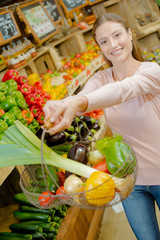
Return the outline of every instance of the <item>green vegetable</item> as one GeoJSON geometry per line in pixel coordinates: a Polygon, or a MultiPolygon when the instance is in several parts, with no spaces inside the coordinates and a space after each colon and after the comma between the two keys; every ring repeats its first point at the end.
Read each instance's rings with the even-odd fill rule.
{"type": "MultiPolygon", "coordinates": [[[[14,144],[0,144],[0,167],[20,165],[31,164],[41,164],[41,142],[39,138],[26,127],[21,123],[17,120],[14,124],[5,131],[6,135],[13,143],[14,144]],[[23,159],[22,157],[23,154],[23,159]]],[[[57,154],[48,147],[47,145],[43,144],[43,154],[46,164],[61,168],[87,178],[91,175],[92,172],[97,171],[97,170],[88,166],[66,158],[57,154]]]]}
{"type": "Polygon", "coordinates": [[[20,205],[19,209],[21,210],[19,211],[25,212],[36,213],[40,213],[50,215],[54,214],[53,213],[53,209],[42,209],[30,206],[20,205]]]}
{"type": "Polygon", "coordinates": [[[12,91],[9,91],[8,94],[12,96],[16,99],[20,99],[18,98],[23,99],[24,98],[23,94],[18,90],[14,90],[14,92],[12,88],[12,91]]]}
{"type": "Polygon", "coordinates": [[[27,198],[24,193],[18,193],[13,196],[13,197],[16,202],[23,205],[28,206],[33,206],[27,198]]]}
{"type": "Polygon", "coordinates": [[[16,119],[14,115],[8,112],[4,114],[1,116],[2,121],[3,120],[7,120],[6,121],[9,127],[10,126],[14,124],[12,123],[14,123],[16,119]]]}
{"type": "Polygon", "coordinates": [[[5,81],[5,83],[8,87],[9,88],[13,88],[11,89],[16,90],[18,88],[18,84],[17,83],[14,79],[10,79],[10,80],[5,81]]]}
{"type": "Polygon", "coordinates": [[[37,225],[41,227],[42,227],[44,232],[51,232],[52,231],[54,227],[53,227],[52,223],[45,222],[39,221],[28,221],[24,223],[27,223],[25,224],[33,225],[37,225]]]}
{"type": "MultiPolygon", "coordinates": [[[[47,236],[47,233],[40,232],[42,233],[36,232],[38,233],[33,233],[32,235],[32,239],[35,240],[45,240],[47,236]]],[[[47,237],[47,239],[48,239],[48,238],[47,237]]]]}
{"type": "Polygon", "coordinates": [[[51,233],[47,233],[47,240],[52,240],[56,239],[56,235],[58,234],[51,233]]]}
{"type": "Polygon", "coordinates": [[[16,210],[16,211],[13,212],[14,217],[16,217],[18,219],[25,221],[33,220],[37,220],[46,222],[50,222],[51,220],[51,216],[50,216],[46,214],[33,213],[25,212],[21,212],[16,210]]]}
{"type": "Polygon", "coordinates": [[[134,169],[134,168],[136,165],[136,161],[135,157],[131,151],[130,147],[124,142],[122,136],[118,135],[115,137],[106,137],[102,139],[97,141],[96,146],[99,151],[105,156],[107,167],[109,171],[112,175],[115,174],[115,176],[120,178],[133,173],[134,169]]]}
{"type": "Polygon", "coordinates": [[[32,236],[27,234],[18,233],[8,232],[0,232],[0,240],[26,240],[24,239],[28,240],[32,240],[32,236]]]}
{"type": "Polygon", "coordinates": [[[0,92],[0,103],[2,103],[5,99],[5,93],[4,92],[0,92]]]}
{"type": "Polygon", "coordinates": [[[15,116],[16,120],[22,120],[23,118],[21,111],[19,108],[20,107],[14,106],[16,107],[12,107],[9,111],[9,113],[13,114],[15,116]]]}
{"type": "MultiPolygon", "coordinates": [[[[4,122],[1,118],[0,121],[0,134],[3,133],[8,127],[8,125],[5,120],[4,122]]],[[[3,115],[2,114],[2,116],[3,116],[3,115]]]]}
{"type": "Polygon", "coordinates": [[[7,86],[4,82],[0,82],[0,91],[2,92],[6,92],[8,88],[8,84],[7,86]]]}
{"type": "Polygon", "coordinates": [[[9,225],[10,230],[14,231],[12,232],[24,233],[39,232],[43,232],[43,228],[38,225],[28,224],[25,223],[27,222],[21,222],[17,223],[9,225]]]}
{"type": "Polygon", "coordinates": [[[14,97],[10,96],[7,96],[1,104],[0,107],[1,105],[1,109],[2,109],[6,112],[7,111],[13,107],[17,105],[14,97]]]}
{"type": "Polygon", "coordinates": [[[27,106],[26,102],[24,98],[18,98],[17,100],[16,98],[16,103],[18,107],[22,110],[24,109],[28,109],[28,104],[27,106]]]}

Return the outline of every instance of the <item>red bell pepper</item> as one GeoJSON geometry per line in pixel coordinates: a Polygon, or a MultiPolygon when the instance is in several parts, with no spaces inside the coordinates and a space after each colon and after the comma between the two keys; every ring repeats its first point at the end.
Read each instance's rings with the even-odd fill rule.
{"type": "Polygon", "coordinates": [[[45,91],[43,91],[42,94],[43,95],[41,95],[45,102],[46,102],[46,101],[51,99],[51,95],[45,91]],[[45,99],[46,99],[46,100],[45,101],[45,99]]]}
{"type": "Polygon", "coordinates": [[[25,96],[31,93],[31,88],[32,90],[31,86],[25,83],[21,85],[20,84],[19,91],[25,96]]]}
{"type": "Polygon", "coordinates": [[[23,119],[24,117],[27,121],[27,124],[29,124],[33,121],[34,117],[32,113],[28,110],[24,110],[20,111],[22,112],[23,119]]]}
{"type": "Polygon", "coordinates": [[[36,104],[36,102],[35,97],[33,93],[29,93],[31,94],[27,94],[27,96],[25,96],[25,98],[27,105],[31,106],[32,105],[36,104]]]}
{"type": "Polygon", "coordinates": [[[38,117],[39,113],[40,115],[41,109],[36,105],[31,105],[29,108],[31,112],[35,118],[38,117]]]}
{"type": "Polygon", "coordinates": [[[58,178],[59,176],[60,186],[63,186],[65,181],[65,173],[62,171],[58,172],[57,171],[58,178]]]}
{"type": "Polygon", "coordinates": [[[106,160],[104,160],[100,162],[93,166],[93,168],[94,168],[98,170],[103,172],[111,174],[109,173],[111,172],[109,172],[106,164],[106,160]]]}
{"type": "Polygon", "coordinates": [[[35,92],[42,92],[43,90],[43,86],[41,82],[39,81],[37,81],[33,86],[33,87],[32,91],[35,92]]]}
{"type": "Polygon", "coordinates": [[[18,84],[21,85],[25,83],[28,83],[28,80],[26,76],[19,76],[16,81],[17,81],[18,84]]]}
{"type": "Polygon", "coordinates": [[[42,100],[37,100],[36,103],[37,106],[42,110],[45,104],[46,103],[42,100]]]}
{"type": "Polygon", "coordinates": [[[16,81],[18,76],[19,76],[18,72],[13,69],[9,69],[4,75],[2,79],[2,82],[4,82],[8,80],[13,79],[16,81]]]}
{"type": "Polygon", "coordinates": [[[45,115],[44,112],[40,112],[40,113],[37,118],[37,120],[41,126],[42,125],[44,124],[45,115]]]}

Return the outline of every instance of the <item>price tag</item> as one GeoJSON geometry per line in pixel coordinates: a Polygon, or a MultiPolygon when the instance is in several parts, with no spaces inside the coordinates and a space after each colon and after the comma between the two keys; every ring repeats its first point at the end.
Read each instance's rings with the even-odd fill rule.
{"type": "Polygon", "coordinates": [[[77,10],[87,5],[88,5],[88,0],[60,0],[60,2],[64,9],[67,13],[70,12],[76,11],[77,10]]]}
{"type": "Polygon", "coordinates": [[[61,21],[62,17],[60,13],[60,9],[59,8],[56,0],[45,0],[43,1],[42,2],[42,3],[44,6],[46,10],[49,14],[53,20],[54,22],[58,22],[61,21]]]}
{"type": "Polygon", "coordinates": [[[0,15],[0,31],[1,35],[0,33],[1,44],[4,44],[10,41],[15,38],[19,37],[21,35],[18,27],[14,18],[13,13],[9,10],[7,11],[1,12],[0,15]]]}

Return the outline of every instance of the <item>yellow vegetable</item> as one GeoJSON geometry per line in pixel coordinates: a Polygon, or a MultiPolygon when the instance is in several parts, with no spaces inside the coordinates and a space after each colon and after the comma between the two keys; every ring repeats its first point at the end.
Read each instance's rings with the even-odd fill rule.
{"type": "Polygon", "coordinates": [[[115,183],[111,176],[106,173],[100,171],[96,171],[91,174],[91,177],[86,180],[85,189],[83,189],[87,192],[85,193],[87,201],[91,204],[98,205],[103,205],[109,202],[114,198],[115,192],[115,183]]]}
{"type": "Polygon", "coordinates": [[[39,78],[38,74],[34,73],[32,74],[31,74],[27,77],[28,79],[28,84],[33,86],[38,80],[39,82],[39,78]]]}

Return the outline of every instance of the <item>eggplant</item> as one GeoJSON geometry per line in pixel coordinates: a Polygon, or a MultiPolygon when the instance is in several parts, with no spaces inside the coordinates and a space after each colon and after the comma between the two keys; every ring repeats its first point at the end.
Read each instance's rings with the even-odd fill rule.
{"type": "Polygon", "coordinates": [[[70,134],[67,139],[68,142],[72,142],[78,140],[79,140],[78,135],[76,132],[74,134],[70,134]]]}
{"type": "Polygon", "coordinates": [[[91,128],[89,129],[93,129],[97,131],[100,129],[100,124],[96,123],[92,123],[94,124],[91,124],[91,128]]]}
{"type": "Polygon", "coordinates": [[[80,122],[80,121],[79,117],[75,117],[72,122],[71,125],[75,127],[77,127],[79,122],[80,122]]]}
{"type": "Polygon", "coordinates": [[[83,121],[88,125],[86,126],[90,129],[92,124],[96,123],[97,121],[98,120],[94,118],[86,115],[83,115],[79,117],[81,121],[83,121]]]}
{"type": "Polygon", "coordinates": [[[69,134],[65,131],[63,130],[47,137],[46,140],[46,144],[50,147],[52,147],[56,145],[63,144],[67,139],[69,134]]]}
{"type": "MultiPolygon", "coordinates": [[[[87,157],[88,150],[86,146],[80,143],[78,143],[74,145],[69,151],[67,155],[68,158],[84,164],[87,164],[88,160],[87,157]]],[[[68,170],[67,172],[66,170],[65,175],[66,178],[72,174],[72,172],[71,174],[68,170]]]]}
{"type": "MultiPolygon", "coordinates": [[[[35,134],[40,140],[43,132],[43,129],[41,128],[39,128],[37,132],[35,134]]],[[[44,139],[47,139],[50,135],[50,134],[46,132],[45,135],[44,139]]]]}

